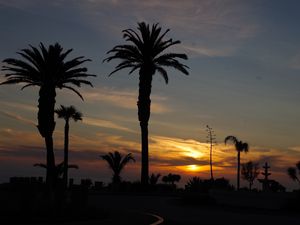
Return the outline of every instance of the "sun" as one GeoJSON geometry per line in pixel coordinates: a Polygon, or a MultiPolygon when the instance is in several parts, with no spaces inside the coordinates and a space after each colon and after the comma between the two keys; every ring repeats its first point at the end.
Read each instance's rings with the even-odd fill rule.
{"type": "Polygon", "coordinates": [[[200,166],[193,164],[192,165],[188,165],[186,166],[186,170],[191,171],[199,171],[200,170],[200,166]]]}

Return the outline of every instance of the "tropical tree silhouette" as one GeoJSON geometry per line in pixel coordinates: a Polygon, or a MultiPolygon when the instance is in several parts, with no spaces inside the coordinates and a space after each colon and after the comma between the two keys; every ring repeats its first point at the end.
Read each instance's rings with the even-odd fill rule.
{"type": "Polygon", "coordinates": [[[114,151],[116,152],[109,152],[108,154],[100,156],[100,157],[108,163],[109,167],[113,172],[113,175],[112,180],[113,184],[118,184],[121,182],[121,178],[120,175],[125,166],[131,161],[132,161],[136,162],[131,153],[128,154],[123,157],[118,151],[114,151]]]}
{"type": "Polygon", "coordinates": [[[260,172],[259,171],[258,163],[254,163],[251,161],[248,162],[242,165],[242,168],[241,172],[242,176],[243,179],[249,182],[249,188],[251,192],[252,186],[253,184],[255,179],[256,179],[260,172]]]}
{"type": "Polygon", "coordinates": [[[175,182],[179,182],[181,178],[181,176],[177,174],[174,174],[170,173],[166,176],[163,176],[162,179],[163,182],[168,183],[169,183],[173,186],[175,186],[175,182]]]}
{"type": "Polygon", "coordinates": [[[300,174],[300,161],[296,163],[296,168],[294,167],[289,167],[287,171],[288,174],[290,178],[294,181],[297,181],[300,185],[300,180],[297,175],[297,169],[299,174],[300,174]]]}
{"type": "Polygon", "coordinates": [[[157,173],[159,174],[155,174],[153,172],[149,178],[149,184],[152,185],[156,185],[158,181],[161,176],[161,174],[157,173]]]}
{"type": "Polygon", "coordinates": [[[237,190],[239,190],[240,186],[240,153],[243,152],[247,153],[249,151],[249,147],[248,143],[244,142],[243,142],[239,140],[234,136],[227,136],[224,141],[225,143],[225,144],[229,141],[231,141],[235,146],[235,148],[237,152],[237,190]]]}
{"type": "Polygon", "coordinates": [[[169,32],[169,28],[165,32],[161,32],[161,27],[157,24],[153,24],[151,29],[149,24],[142,22],[138,24],[138,32],[134,30],[130,29],[123,30],[123,38],[130,44],[118,45],[106,53],[113,54],[102,61],[108,62],[114,59],[120,59],[121,61],[110,74],[110,75],[120,70],[127,68],[131,69],[129,73],[130,74],[137,70],[139,71],[139,93],[137,105],[138,105],[138,117],[141,129],[141,152],[142,156],[141,177],[141,181],[143,185],[148,184],[149,171],[148,152],[148,123],[150,116],[150,108],[151,102],[150,98],[152,83],[152,77],[157,72],[162,75],[166,83],[168,83],[168,74],[164,67],[172,67],[187,75],[188,75],[187,66],[179,62],[178,59],[182,59],[186,60],[187,56],[185,54],[171,53],[164,53],[165,50],[172,46],[180,43],[180,41],[175,41],[171,39],[164,40],[165,35],[169,32]]]}
{"type": "Polygon", "coordinates": [[[7,64],[2,67],[2,70],[7,71],[6,76],[7,80],[0,84],[11,84],[26,83],[22,88],[23,89],[30,86],[39,86],[38,115],[38,123],[37,127],[41,136],[44,138],[47,152],[47,169],[46,180],[48,187],[52,189],[55,176],[55,158],[53,148],[53,133],[55,126],[54,114],[56,93],[56,88],[63,89],[63,88],[68,89],[74,92],[82,99],[83,99],[82,95],[74,88],[79,87],[83,84],[92,86],[91,82],[87,81],[86,78],[94,75],[87,74],[87,68],[79,66],[85,62],[91,60],[85,59],[82,55],[66,62],[66,58],[72,49],[63,52],[63,48],[57,43],[46,48],[43,43],[40,43],[39,48],[31,46],[27,49],[23,49],[17,53],[23,59],[8,58],[2,61],[7,64]]]}
{"type": "Polygon", "coordinates": [[[69,138],[69,123],[70,119],[74,120],[76,123],[78,120],[82,120],[82,113],[77,110],[74,106],[70,106],[68,107],[61,105],[61,107],[60,108],[55,110],[56,115],[57,113],[58,118],[62,118],[65,120],[64,133],[64,156],[63,177],[63,181],[65,188],[67,188],[68,182],[68,162],[69,138]]]}

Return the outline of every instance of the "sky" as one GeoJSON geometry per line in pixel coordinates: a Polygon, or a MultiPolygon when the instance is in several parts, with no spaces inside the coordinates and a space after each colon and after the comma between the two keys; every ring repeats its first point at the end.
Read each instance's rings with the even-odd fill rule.
{"type": "MultiPolygon", "coordinates": [[[[0,0],[0,28],[1,32],[0,53],[0,60],[10,57],[17,58],[16,52],[32,45],[37,47],[41,41],[46,45],[58,42],[66,49],[73,49],[68,59],[82,55],[93,60],[84,64],[96,78],[90,78],[95,88],[83,87],[80,90],[85,100],[66,90],[58,90],[56,105],[73,105],[84,114],[82,122],[71,123],[70,138],[70,162],[79,165],[80,169],[69,172],[74,179],[89,178],[107,183],[111,180],[111,172],[99,156],[111,151],[119,151],[124,154],[131,152],[136,159],[136,163],[129,164],[122,174],[124,180],[138,181],[140,174],[140,130],[137,115],[138,73],[128,75],[129,71],[123,70],[109,77],[108,75],[119,62],[102,63],[107,51],[117,44],[125,44],[121,31],[128,28],[136,29],[137,22],[158,23],[165,30],[169,28],[168,37],[181,41],[181,44],[170,48],[170,52],[186,53],[190,59],[184,62],[189,68],[189,77],[169,68],[169,82],[168,86],[158,73],[153,78],[151,114],[149,125],[150,159],[150,172],[165,174],[178,172],[182,177],[181,186],[191,177],[198,176],[204,179],[209,178],[209,150],[207,142],[206,124],[212,127],[216,135],[217,143],[213,150],[214,177],[225,177],[235,184],[236,170],[236,152],[233,145],[224,145],[224,138],[229,135],[233,135],[250,145],[250,152],[241,155],[242,164],[251,160],[262,166],[267,161],[271,167],[271,178],[279,181],[290,190],[297,187],[296,183],[289,179],[286,173],[287,168],[296,164],[300,159],[300,103],[300,45],[299,12],[300,2],[296,0],[186,0],[145,1],[133,0],[55,0],[51,1],[29,0],[0,0]]],[[[0,86],[0,182],[5,182],[12,176],[45,176],[45,171],[31,165],[45,162],[45,147],[36,127],[38,91],[37,87],[20,90],[21,85],[0,86]]],[[[56,163],[62,162],[63,136],[64,121],[57,119],[54,137],[56,163]]],[[[0,82],[5,80],[4,71],[0,71],[0,82]]],[[[242,186],[247,185],[246,181],[242,181],[242,186]]]]}

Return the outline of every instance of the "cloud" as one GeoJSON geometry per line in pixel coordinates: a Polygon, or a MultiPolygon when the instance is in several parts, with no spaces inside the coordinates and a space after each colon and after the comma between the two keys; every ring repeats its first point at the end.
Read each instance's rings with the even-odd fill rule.
{"type": "MultiPolygon", "coordinates": [[[[112,105],[118,107],[124,108],[126,109],[137,110],[137,101],[138,95],[137,91],[129,90],[117,90],[113,88],[102,87],[89,91],[83,91],[82,94],[85,98],[87,102],[104,102],[112,105]]],[[[152,100],[151,105],[151,113],[161,114],[163,113],[170,112],[171,108],[166,106],[167,97],[162,97],[154,94],[150,96],[152,100]]]]}
{"type": "Polygon", "coordinates": [[[33,112],[37,112],[38,108],[35,106],[31,106],[33,105],[28,104],[13,102],[4,101],[0,100],[0,104],[5,106],[8,107],[13,108],[19,110],[24,110],[33,112]]]}
{"type": "Polygon", "coordinates": [[[17,114],[11,112],[5,111],[0,111],[0,113],[7,117],[9,117],[9,118],[17,120],[25,124],[29,125],[36,126],[35,122],[29,119],[23,117],[17,114]]]}
{"type": "Polygon", "coordinates": [[[300,153],[300,146],[292,146],[294,147],[290,147],[289,149],[297,152],[300,153]]]}
{"type": "Polygon", "coordinates": [[[82,122],[85,124],[95,126],[106,128],[113,129],[115,129],[128,132],[136,132],[126,127],[124,127],[115,123],[111,121],[105,120],[94,118],[89,117],[85,117],[82,122]]]}
{"type": "Polygon", "coordinates": [[[152,23],[159,22],[164,27],[172,29],[169,35],[179,38],[186,45],[190,47],[185,49],[195,55],[213,57],[220,56],[229,56],[235,53],[240,47],[244,41],[256,36],[259,30],[259,25],[257,17],[253,17],[253,6],[250,2],[234,0],[221,1],[215,0],[202,0],[170,1],[172,0],[160,1],[156,0],[150,1],[140,1],[136,0],[120,1],[79,1],[78,6],[81,10],[80,12],[84,19],[95,29],[101,29],[101,33],[105,29],[108,34],[110,33],[113,38],[121,36],[121,30],[127,28],[134,28],[136,21],[144,21],[152,23]],[[99,26],[99,21],[103,21],[103,26],[99,26]],[[113,17],[118,13],[118,18],[113,17]]]}
{"type": "Polygon", "coordinates": [[[188,45],[184,45],[184,44],[179,47],[180,50],[180,48],[185,52],[191,57],[201,56],[206,57],[224,57],[233,55],[235,48],[231,47],[223,47],[223,49],[219,48],[210,48],[206,46],[188,45]]]}

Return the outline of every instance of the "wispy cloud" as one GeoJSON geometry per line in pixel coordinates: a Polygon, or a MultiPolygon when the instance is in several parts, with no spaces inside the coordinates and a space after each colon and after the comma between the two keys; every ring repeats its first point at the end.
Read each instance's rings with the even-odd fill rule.
{"type": "Polygon", "coordinates": [[[11,112],[5,111],[0,111],[1,114],[12,119],[18,120],[19,121],[23,123],[29,125],[27,124],[34,126],[36,125],[35,122],[29,119],[23,117],[17,114],[11,112]]]}
{"type": "MultiPolygon", "coordinates": [[[[100,88],[94,89],[90,91],[86,91],[82,92],[82,93],[85,98],[87,102],[104,102],[110,104],[114,106],[123,108],[128,109],[132,109],[136,110],[137,108],[137,95],[138,95],[137,91],[133,90],[118,90],[111,88],[102,87],[100,88]]],[[[167,97],[162,97],[155,94],[151,96],[152,100],[151,105],[151,112],[154,113],[159,113],[157,114],[165,113],[171,111],[171,108],[166,106],[168,105],[166,103],[167,97]]]]}
{"type": "Polygon", "coordinates": [[[211,48],[206,46],[188,45],[181,45],[181,49],[185,52],[191,57],[201,56],[206,57],[221,57],[230,56],[234,53],[235,49],[236,48],[230,47],[223,47],[222,49],[220,48],[211,48]]]}
{"type": "Polygon", "coordinates": [[[122,131],[131,132],[135,132],[130,129],[126,127],[119,125],[111,121],[99,119],[97,118],[86,117],[83,119],[83,123],[89,125],[101,127],[105,128],[121,130],[122,131]]]}
{"type": "Polygon", "coordinates": [[[37,112],[38,108],[29,104],[28,104],[13,102],[4,101],[0,100],[0,104],[4,106],[20,110],[24,110],[33,112],[37,112]]]}
{"type": "Polygon", "coordinates": [[[292,146],[294,147],[290,147],[289,149],[297,152],[300,154],[300,146],[292,146]]]}
{"type": "Polygon", "coordinates": [[[227,56],[233,54],[241,46],[243,41],[253,37],[258,33],[259,28],[259,24],[256,17],[251,16],[253,8],[251,2],[234,0],[221,1],[213,0],[208,1],[204,0],[172,1],[171,0],[161,1],[156,0],[152,1],[139,1],[135,0],[121,1],[116,0],[114,1],[81,1],[78,5],[81,9],[84,19],[96,29],[99,29],[99,21],[105,21],[105,27],[106,31],[110,32],[114,38],[120,35],[120,31],[127,27],[131,23],[136,21],[159,22],[166,28],[171,28],[174,36],[182,40],[184,44],[194,48],[185,48],[189,51],[193,49],[194,55],[214,57],[217,56],[227,56]],[[109,17],[116,14],[117,12],[119,16],[119,20],[109,17]],[[130,11],[130,15],[126,12],[130,11]]]}

